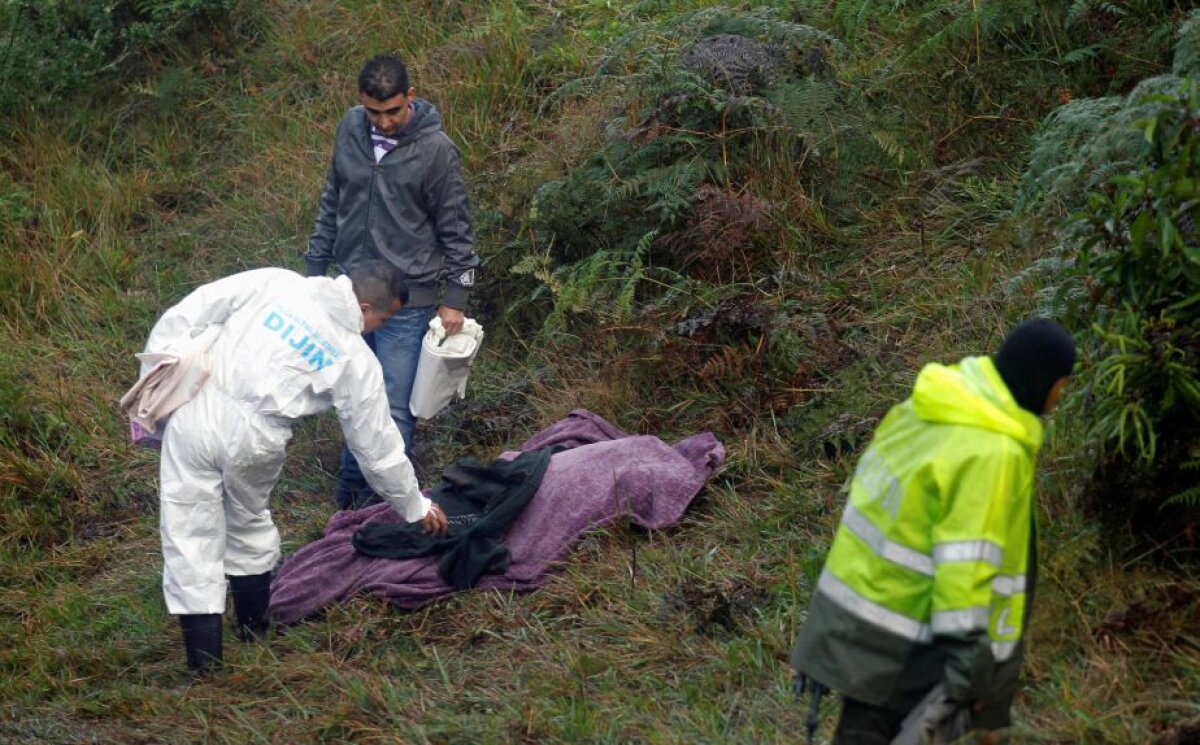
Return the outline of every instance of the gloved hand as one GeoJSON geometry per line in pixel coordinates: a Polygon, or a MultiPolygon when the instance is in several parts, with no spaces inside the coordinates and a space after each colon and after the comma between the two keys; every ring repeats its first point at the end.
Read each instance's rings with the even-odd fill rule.
{"type": "Polygon", "coordinates": [[[944,672],[944,686],[947,699],[951,701],[969,706],[973,705],[983,697],[989,689],[995,662],[990,643],[984,634],[975,634],[965,638],[949,637],[939,637],[938,642],[948,652],[944,672]]]}
{"type": "Polygon", "coordinates": [[[435,503],[431,503],[428,512],[421,522],[425,532],[435,535],[441,535],[445,533],[448,527],[448,521],[442,509],[435,503]]]}

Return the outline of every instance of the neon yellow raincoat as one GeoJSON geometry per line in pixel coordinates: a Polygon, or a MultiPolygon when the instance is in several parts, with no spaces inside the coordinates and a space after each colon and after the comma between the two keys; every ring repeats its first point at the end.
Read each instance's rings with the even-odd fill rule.
{"type": "Polygon", "coordinates": [[[975,666],[982,661],[984,689],[972,692],[993,716],[987,726],[1003,726],[1017,682],[1023,636],[1032,596],[1035,564],[1032,513],[1033,465],[1043,432],[1038,417],[1017,405],[989,357],[970,357],[951,367],[930,363],[919,374],[911,397],[888,412],[858,464],[842,520],[812,598],[808,617],[791,657],[794,665],[811,678],[848,697],[899,712],[909,711],[945,675],[948,653],[968,642],[975,666]]]}

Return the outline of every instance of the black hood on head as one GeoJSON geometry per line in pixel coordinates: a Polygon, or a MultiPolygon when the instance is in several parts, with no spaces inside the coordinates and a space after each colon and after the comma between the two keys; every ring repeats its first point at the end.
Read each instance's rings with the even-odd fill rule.
{"type": "Polygon", "coordinates": [[[1034,318],[1023,322],[1011,331],[993,358],[996,368],[1020,407],[1040,416],[1043,412],[1049,395],[1056,381],[1071,374],[1075,363],[1075,345],[1072,336],[1062,326],[1048,319],[1034,318]]]}

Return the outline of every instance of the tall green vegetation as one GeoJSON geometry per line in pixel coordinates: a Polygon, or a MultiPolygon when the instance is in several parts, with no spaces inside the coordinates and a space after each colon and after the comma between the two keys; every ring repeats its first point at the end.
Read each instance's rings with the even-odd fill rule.
{"type": "Polygon", "coordinates": [[[881,117],[835,79],[848,51],[836,37],[769,7],[747,11],[727,4],[630,16],[628,28],[610,38],[589,73],[554,89],[541,104],[541,111],[563,117],[552,132],[557,166],[530,179],[512,178],[505,200],[504,244],[490,257],[489,268],[509,282],[500,322],[538,340],[530,362],[550,374],[572,374],[561,361],[587,359],[614,370],[615,378],[650,387],[650,397],[663,403],[690,397],[696,404],[683,417],[642,407],[643,422],[677,427],[696,416],[737,432],[763,415],[800,416],[797,404],[814,396],[833,369],[851,359],[844,346],[808,343],[831,331],[792,280],[809,264],[841,261],[823,254],[816,244],[852,227],[862,206],[876,199],[870,186],[895,179],[904,151],[881,117]]]}
{"type": "Polygon", "coordinates": [[[628,323],[650,304],[685,309],[712,299],[715,287],[751,281],[778,271],[786,255],[785,200],[809,199],[814,205],[849,192],[858,182],[864,164],[888,165],[888,154],[872,139],[862,112],[853,110],[833,84],[832,69],[842,45],[829,35],[811,27],[784,21],[765,8],[749,13],[719,6],[675,16],[660,24],[646,24],[614,41],[593,75],[570,82],[553,93],[548,102],[553,108],[597,98],[608,105],[594,142],[562,176],[541,183],[525,197],[518,236],[511,246],[514,275],[535,277],[534,299],[548,295],[547,331],[602,322],[628,323]]]}
{"type": "Polygon", "coordinates": [[[1100,445],[1105,474],[1136,496],[1149,497],[1160,505],[1200,506],[1200,291],[1200,88],[1189,80],[1175,96],[1158,96],[1145,102],[1159,110],[1135,124],[1147,147],[1141,162],[1127,173],[1114,177],[1108,187],[1091,193],[1086,209],[1075,220],[1069,243],[1079,250],[1075,271],[1080,284],[1071,314],[1078,324],[1090,326],[1096,345],[1086,376],[1090,433],[1100,445]]]}
{"type": "Polygon", "coordinates": [[[1173,39],[1174,56],[1170,71],[1140,79],[1127,93],[1091,98],[1076,98],[1053,111],[1042,124],[1034,138],[1030,163],[1023,180],[1021,204],[1023,210],[1057,217],[1065,211],[1075,211],[1085,206],[1089,192],[1104,188],[1113,176],[1135,168],[1149,157],[1152,140],[1143,136],[1139,122],[1156,117],[1162,108],[1185,89],[1187,79],[1200,77],[1200,15],[1194,14],[1181,24],[1173,39]]]}
{"type": "MultiPolygon", "coordinates": [[[[1075,97],[1108,95],[1124,92],[1143,78],[1163,71],[1163,60],[1169,57],[1173,33],[1189,7],[1189,2],[1152,0],[1007,0],[1003,3],[968,0],[840,0],[830,4],[835,31],[858,48],[870,48],[878,53],[867,77],[860,82],[878,105],[885,102],[928,135],[922,154],[941,160],[974,157],[978,150],[1020,143],[1028,129],[1052,106],[1075,97]]],[[[817,15],[823,3],[807,3],[817,15]]]]}
{"type": "Polygon", "coordinates": [[[86,523],[107,520],[113,512],[129,508],[146,489],[109,476],[110,461],[120,452],[121,424],[111,416],[111,381],[123,379],[124,361],[101,350],[140,333],[155,308],[147,288],[176,283],[181,269],[170,261],[144,264],[135,245],[151,237],[166,213],[192,209],[178,175],[201,158],[204,150],[170,138],[186,97],[203,90],[201,66],[179,61],[195,50],[222,54],[223,32],[235,26],[227,0],[173,0],[169,2],[5,2],[0,7],[5,33],[0,49],[0,207],[0,341],[7,351],[0,362],[0,469],[0,505],[11,528],[6,543],[43,548],[67,542],[86,523]],[[107,98],[148,78],[159,80],[155,87],[129,97],[107,98]],[[108,483],[98,500],[88,487],[108,483]]]}
{"type": "Polygon", "coordinates": [[[235,7],[234,0],[6,0],[0,4],[0,27],[7,30],[0,39],[0,112],[26,106],[47,104],[61,98],[59,105],[77,100],[79,92],[108,86],[137,69],[152,67],[170,47],[189,43],[196,52],[207,52],[228,25],[228,15],[235,7]]]}
{"type": "Polygon", "coordinates": [[[1200,42],[1200,14],[1194,14],[1179,27],[1171,72],[1144,79],[1128,95],[1074,100],[1049,115],[1037,135],[1023,185],[1021,208],[1026,214],[1046,216],[1052,224],[1070,209],[1060,232],[1060,248],[1042,264],[1059,276],[1045,278],[1057,291],[1060,306],[1082,332],[1089,353],[1073,410],[1087,422],[1088,439],[1096,445],[1100,504],[1109,515],[1130,516],[1157,538],[1191,531],[1200,497],[1195,485],[1200,455],[1200,350],[1200,237],[1195,230],[1200,202],[1197,192],[1196,105],[1197,46],[1200,42]],[[1183,507],[1186,518],[1179,525],[1161,519],[1162,508],[1177,512],[1183,507]]]}

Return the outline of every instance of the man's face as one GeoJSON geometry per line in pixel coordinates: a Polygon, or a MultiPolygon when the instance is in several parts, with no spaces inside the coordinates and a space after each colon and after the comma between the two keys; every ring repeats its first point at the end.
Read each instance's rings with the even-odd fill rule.
{"type": "Polygon", "coordinates": [[[385,100],[376,99],[360,91],[360,101],[366,110],[368,118],[373,126],[385,135],[395,134],[409,119],[411,115],[411,105],[416,96],[415,88],[409,88],[408,92],[403,92],[385,100]]]}
{"type": "Polygon", "coordinates": [[[1058,402],[1063,390],[1069,381],[1069,375],[1056,381],[1049,394],[1043,412],[1044,414],[1048,414],[1054,409],[1058,402]]]}
{"type": "Polygon", "coordinates": [[[374,308],[370,303],[360,303],[364,321],[363,333],[370,333],[381,328],[394,313],[400,310],[402,304],[399,299],[394,299],[391,306],[386,310],[374,308]]]}

